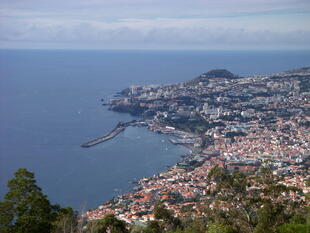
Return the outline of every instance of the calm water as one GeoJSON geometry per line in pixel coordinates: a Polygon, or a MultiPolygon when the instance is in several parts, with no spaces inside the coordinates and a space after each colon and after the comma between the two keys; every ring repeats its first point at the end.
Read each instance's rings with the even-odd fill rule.
{"type": "Polygon", "coordinates": [[[35,172],[39,184],[52,201],[64,205],[70,205],[80,210],[86,203],[88,208],[95,207],[119,193],[128,191],[133,187],[129,182],[136,178],[153,175],[166,169],[167,165],[175,164],[179,160],[181,155],[187,152],[184,148],[171,145],[164,136],[152,133],[143,128],[130,128],[112,140],[88,149],[78,146],[89,139],[102,135],[115,126],[118,121],[127,121],[133,119],[130,115],[111,112],[101,105],[100,99],[112,97],[116,92],[130,85],[135,84],[172,83],[187,80],[211,69],[218,68],[225,68],[240,75],[278,72],[310,65],[310,52],[182,52],[86,51],[62,51],[0,50],[0,193],[1,199],[6,191],[5,185],[8,179],[12,177],[14,171],[23,166],[35,172]]]}

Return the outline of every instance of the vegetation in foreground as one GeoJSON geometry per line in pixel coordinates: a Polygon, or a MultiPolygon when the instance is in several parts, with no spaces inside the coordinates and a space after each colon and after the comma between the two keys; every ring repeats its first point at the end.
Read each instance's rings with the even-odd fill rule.
{"type": "MultiPolygon", "coordinates": [[[[167,209],[163,203],[158,203],[153,210],[155,219],[144,224],[127,224],[112,214],[106,215],[103,219],[90,221],[83,219],[70,207],[62,208],[58,205],[52,205],[37,185],[34,174],[24,169],[20,169],[15,172],[14,178],[8,182],[9,191],[0,204],[0,233],[102,233],[106,232],[113,233],[207,233],[310,233],[310,210],[305,203],[278,199],[282,193],[293,191],[298,191],[291,187],[276,185],[272,174],[267,170],[263,172],[261,176],[255,178],[266,187],[262,191],[271,198],[260,198],[260,195],[250,195],[246,190],[247,185],[250,181],[249,177],[240,173],[226,174],[219,168],[213,168],[209,175],[209,179],[220,181],[216,192],[212,194],[216,199],[217,205],[210,207],[207,203],[199,209],[201,216],[197,217],[192,217],[189,209],[187,215],[177,218],[167,209]],[[226,203],[224,209],[222,203],[226,203]]],[[[309,194],[305,200],[309,203],[309,194]]]]}

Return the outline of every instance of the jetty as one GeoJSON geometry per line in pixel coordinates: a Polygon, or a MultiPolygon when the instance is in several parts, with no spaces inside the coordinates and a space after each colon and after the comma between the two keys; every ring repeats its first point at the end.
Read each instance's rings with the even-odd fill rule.
{"type": "Polygon", "coordinates": [[[109,140],[113,138],[123,131],[129,126],[136,126],[140,124],[142,124],[141,123],[135,120],[128,122],[119,122],[113,130],[112,130],[107,134],[103,136],[87,142],[81,145],[81,147],[88,148],[94,146],[98,144],[109,140]]]}

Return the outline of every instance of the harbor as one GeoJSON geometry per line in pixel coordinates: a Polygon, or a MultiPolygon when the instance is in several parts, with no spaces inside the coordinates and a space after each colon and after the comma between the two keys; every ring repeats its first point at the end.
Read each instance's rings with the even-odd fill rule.
{"type": "Polygon", "coordinates": [[[142,126],[143,124],[144,123],[136,120],[132,120],[134,121],[126,122],[119,122],[113,130],[112,130],[107,134],[103,136],[92,140],[82,144],[81,147],[88,148],[96,145],[100,143],[102,143],[111,139],[118,135],[120,133],[124,131],[127,127],[132,126],[142,126]]]}

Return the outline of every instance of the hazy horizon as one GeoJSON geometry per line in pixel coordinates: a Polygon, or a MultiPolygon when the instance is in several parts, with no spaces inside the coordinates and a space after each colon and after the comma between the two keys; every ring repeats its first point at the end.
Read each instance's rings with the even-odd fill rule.
{"type": "Polygon", "coordinates": [[[88,0],[70,0],[64,1],[30,0],[26,2],[18,0],[3,0],[0,4],[0,48],[5,49],[80,49],[145,50],[301,50],[310,50],[310,2],[306,0],[257,0],[253,1],[239,0],[198,0],[189,2],[185,0],[172,0],[168,1],[158,0],[134,0],[130,1],[122,0],[88,0]]]}

